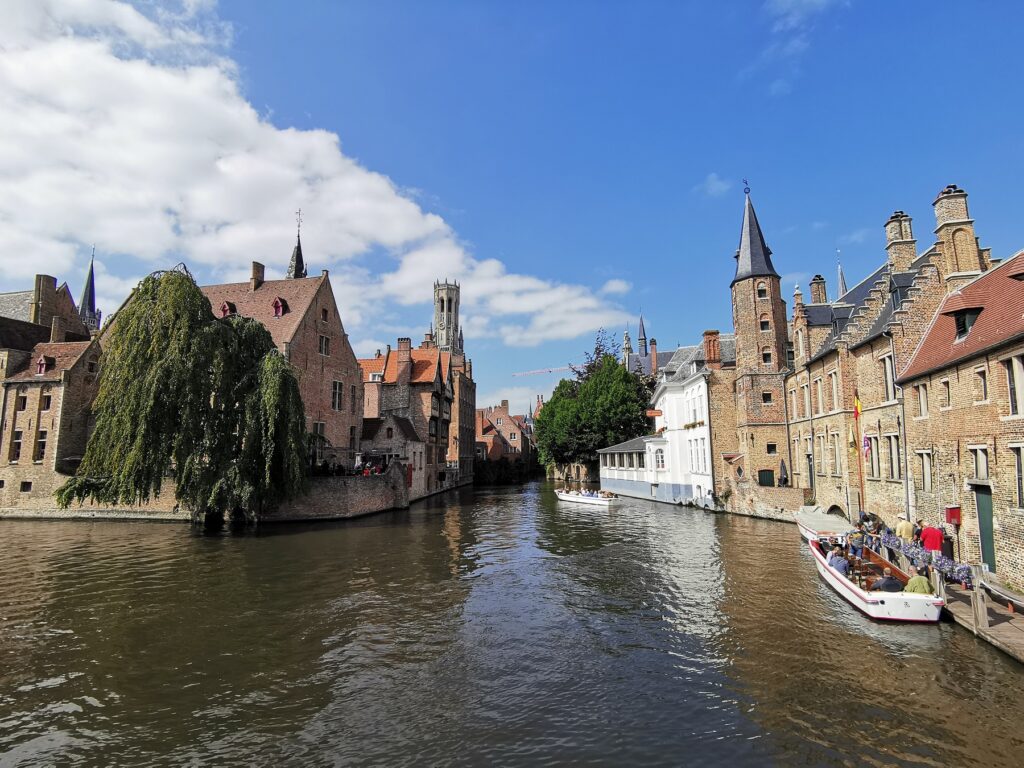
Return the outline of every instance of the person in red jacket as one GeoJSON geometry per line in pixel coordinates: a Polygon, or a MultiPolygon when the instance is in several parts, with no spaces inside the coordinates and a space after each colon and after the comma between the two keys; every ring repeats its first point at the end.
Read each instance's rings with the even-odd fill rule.
{"type": "Polygon", "coordinates": [[[921,531],[921,542],[924,549],[928,551],[937,552],[941,550],[943,538],[943,532],[938,528],[929,524],[921,531]]]}

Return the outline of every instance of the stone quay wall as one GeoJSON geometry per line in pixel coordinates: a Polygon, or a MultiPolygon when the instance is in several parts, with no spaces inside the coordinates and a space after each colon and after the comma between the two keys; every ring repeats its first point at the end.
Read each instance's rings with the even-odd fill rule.
{"type": "MultiPolygon", "coordinates": [[[[277,522],[346,519],[409,506],[409,496],[404,465],[395,461],[384,474],[366,477],[311,477],[308,494],[285,503],[272,514],[265,515],[260,522],[277,522]]],[[[52,497],[34,496],[30,502],[14,507],[0,507],[0,519],[51,519],[130,520],[174,522],[188,522],[192,519],[189,511],[180,507],[175,501],[173,484],[169,480],[164,485],[160,496],[141,506],[111,507],[89,503],[61,510],[52,497]]]]}

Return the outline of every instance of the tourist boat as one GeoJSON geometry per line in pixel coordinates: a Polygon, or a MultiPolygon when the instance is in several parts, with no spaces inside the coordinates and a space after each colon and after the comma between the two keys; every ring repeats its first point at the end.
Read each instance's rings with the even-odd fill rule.
{"type": "Polygon", "coordinates": [[[890,568],[893,576],[905,584],[908,580],[908,575],[877,553],[867,548],[864,549],[864,558],[851,563],[851,578],[847,578],[826,563],[826,548],[829,544],[829,538],[837,537],[813,530],[809,546],[820,576],[838,593],[860,611],[869,617],[881,621],[914,622],[933,623],[939,621],[945,601],[936,595],[898,592],[869,591],[870,584],[882,576],[883,568],[890,568]]]}
{"type": "Polygon", "coordinates": [[[555,493],[559,500],[569,502],[599,506],[608,507],[613,500],[613,497],[587,496],[576,492],[560,490],[556,490],[555,493]]]}

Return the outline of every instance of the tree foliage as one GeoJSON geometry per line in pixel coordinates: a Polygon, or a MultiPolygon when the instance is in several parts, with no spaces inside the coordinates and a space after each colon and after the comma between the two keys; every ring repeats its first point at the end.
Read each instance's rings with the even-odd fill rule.
{"type": "Polygon", "coordinates": [[[242,514],[251,519],[303,490],[307,457],[305,415],[294,370],[277,351],[269,332],[259,322],[241,317],[215,318],[207,299],[184,267],[145,277],[116,317],[102,359],[98,394],[93,407],[95,426],[77,474],[56,491],[57,502],[63,506],[89,499],[102,504],[141,504],[160,494],[164,478],[174,476],[176,498],[198,518],[225,513],[242,514]]]}
{"type": "Polygon", "coordinates": [[[593,463],[597,461],[597,450],[647,433],[651,427],[646,412],[651,395],[649,378],[627,370],[619,361],[603,332],[599,332],[593,353],[588,353],[583,365],[573,370],[577,378],[561,380],[539,414],[535,428],[537,435],[540,460],[545,464],[593,463]]]}

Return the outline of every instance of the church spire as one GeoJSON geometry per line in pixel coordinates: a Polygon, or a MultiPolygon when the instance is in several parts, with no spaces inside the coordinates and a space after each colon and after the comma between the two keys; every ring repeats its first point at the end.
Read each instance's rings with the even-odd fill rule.
{"type": "Polygon", "coordinates": [[[307,272],[303,257],[301,245],[301,227],[302,219],[301,208],[296,212],[297,230],[297,238],[295,247],[294,247],[289,266],[286,276],[288,279],[303,278],[307,277],[307,272]]]}
{"type": "MultiPolygon", "coordinates": [[[[843,269],[837,258],[837,271],[838,275],[837,298],[841,298],[848,292],[843,269]]],[[[838,258],[838,249],[837,251],[837,256],[838,258]]]]}
{"type": "Polygon", "coordinates": [[[748,278],[762,276],[779,277],[772,264],[770,257],[771,251],[766,244],[760,227],[748,192],[745,196],[745,203],[739,248],[736,253],[737,267],[733,283],[748,278]]]}
{"type": "Polygon", "coordinates": [[[95,289],[94,264],[95,248],[94,248],[86,278],[85,284],[79,306],[79,315],[83,322],[90,331],[99,330],[100,313],[96,310],[95,301],[95,289]]]}
{"type": "Polygon", "coordinates": [[[647,339],[643,319],[642,312],[639,319],[637,342],[638,340],[638,349],[639,353],[642,357],[646,357],[648,353],[647,339]]]}

